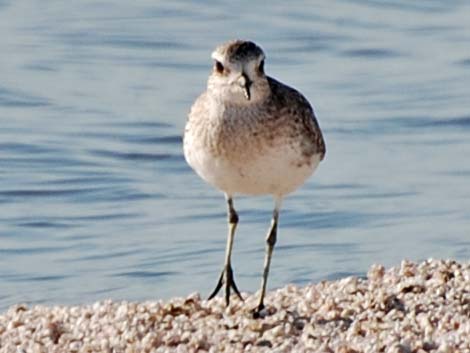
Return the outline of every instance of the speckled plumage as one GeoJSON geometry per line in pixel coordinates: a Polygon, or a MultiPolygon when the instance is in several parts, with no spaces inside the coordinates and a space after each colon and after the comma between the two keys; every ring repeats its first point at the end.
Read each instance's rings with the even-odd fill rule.
{"type": "MultiPolygon", "coordinates": [[[[260,188],[258,192],[242,185],[251,182],[245,176],[250,173],[249,168],[253,167],[266,156],[276,152],[280,153],[278,163],[284,162],[283,169],[287,168],[290,174],[294,174],[298,171],[306,177],[312,173],[318,163],[325,156],[325,144],[311,105],[299,92],[265,75],[266,82],[261,88],[267,92],[261,99],[250,104],[239,104],[222,99],[213,92],[216,87],[210,88],[197,99],[191,110],[185,131],[184,142],[185,155],[188,162],[200,176],[214,186],[230,194],[276,194],[280,196],[293,191],[300,185],[287,185],[283,188],[283,181],[279,179],[279,185],[272,185],[268,188],[260,188]],[[229,184],[238,184],[239,188],[233,187],[223,180],[218,180],[220,174],[224,178],[240,179],[229,184]],[[290,160],[283,160],[282,152],[290,154],[290,160]],[[218,171],[218,167],[232,170],[218,171]],[[310,173],[304,169],[309,169],[310,173]]],[[[242,56],[238,50],[224,47],[223,53],[231,53],[227,59],[233,62],[233,57],[249,59],[264,54],[259,50],[253,49],[253,43],[249,42],[254,54],[245,51],[242,56]]],[[[255,177],[275,179],[272,168],[265,168],[255,177]],[[260,174],[270,174],[265,176],[260,174]]],[[[236,42],[236,49],[242,47],[236,42]]],[[[288,180],[284,180],[284,184],[290,184],[288,180]]]]}
{"type": "Polygon", "coordinates": [[[213,71],[208,80],[207,90],[198,97],[190,111],[184,134],[184,152],[187,162],[204,180],[224,192],[228,201],[229,217],[229,237],[225,267],[215,291],[211,297],[219,290],[222,282],[226,282],[226,300],[228,305],[231,287],[239,294],[234,284],[230,262],[231,247],[238,217],[233,206],[232,197],[237,194],[257,195],[270,194],[276,199],[272,225],[267,238],[268,245],[261,297],[258,312],[262,309],[267,276],[272,250],[276,239],[277,221],[282,198],[297,189],[314,171],[325,155],[326,150],[321,131],[311,106],[304,96],[296,90],[264,74],[264,51],[253,42],[237,40],[225,43],[216,48],[212,55],[215,62],[213,71]]]}

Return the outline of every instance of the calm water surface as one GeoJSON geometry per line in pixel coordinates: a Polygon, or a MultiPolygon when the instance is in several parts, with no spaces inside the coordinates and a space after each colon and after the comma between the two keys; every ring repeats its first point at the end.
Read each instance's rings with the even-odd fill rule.
{"type": "MultiPolygon", "coordinates": [[[[328,154],[315,176],[285,201],[278,244],[273,261],[270,288],[363,274],[373,262],[396,266],[402,259],[447,258],[469,261],[470,249],[470,5],[463,1],[338,1],[282,3],[267,6],[264,2],[210,3],[136,1],[116,4],[90,1],[68,2],[0,1],[0,310],[19,302],[55,304],[89,302],[106,298],[137,300],[184,296],[195,290],[207,295],[214,287],[224,256],[226,230],[224,197],[202,181],[186,166],[182,153],[181,136],[190,104],[205,87],[211,65],[210,54],[215,45],[233,37],[249,38],[259,43],[267,52],[266,72],[304,92],[314,106],[327,141],[328,154]]],[[[233,264],[240,289],[252,292],[258,290],[264,254],[264,236],[270,221],[272,202],[269,197],[235,199],[241,218],[235,243],[233,264]]]]}

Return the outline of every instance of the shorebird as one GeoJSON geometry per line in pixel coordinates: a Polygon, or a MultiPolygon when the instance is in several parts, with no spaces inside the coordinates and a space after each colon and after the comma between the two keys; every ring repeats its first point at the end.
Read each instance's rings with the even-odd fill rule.
{"type": "Polygon", "coordinates": [[[212,52],[213,70],[208,79],[207,89],[196,99],[190,111],[184,133],[184,154],[187,162],[201,178],[224,193],[227,205],[228,223],[228,232],[224,265],[215,289],[209,297],[213,298],[225,283],[225,303],[229,306],[231,288],[242,301],[243,299],[235,283],[231,262],[232,246],[239,217],[235,209],[233,199],[235,195],[273,195],[274,203],[271,224],[266,237],[266,250],[259,302],[254,311],[255,318],[264,308],[264,300],[271,260],[277,237],[278,219],[283,198],[303,184],[324,158],[326,150],[323,136],[311,105],[300,92],[266,75],[264,69],[265,55],[262,49],[252,41],[234,40],[220,45],[212,52]]]}

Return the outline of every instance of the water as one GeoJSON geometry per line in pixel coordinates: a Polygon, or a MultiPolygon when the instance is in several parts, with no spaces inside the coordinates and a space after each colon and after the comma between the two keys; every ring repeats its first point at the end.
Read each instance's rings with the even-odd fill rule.
{"type": "MultiPolygon", "coordinates": [[[[224,197],[201,181],[184,162],[180,138],[191,103],[204,88],[210,65],[210,53],[216,44],[235,37],[255,39],[267,52],[266,72],[302,91],[313,103],[326,139],[328,152],[315,177],[285,201],[269,285],[271,289],[290,283],[300,284],[350,275],[363,275],[372,262],[395,266],[403,259],[452,258],[467,262],[470,257],[470,20],[470,7],[466,1],[430,1],[418,3],[358,0],[268,5],[262,2],[220,3],[162,2],[144,1],[120,3],[50,1],[46,3],[0,1],[0,266],[0,309],[19,302],[55,304],[84,303],[108,298],[138,300],[184,296],[196,290],[206,295],[213,289],[223,262],[226,232],[224,197]]],[[[235,242],[233,265],[240,289],[252,292],[258,290],[262,269],[265,233],[270,221],[272,202],[268,197],[235,199],[241,220],[235,242]]]]}

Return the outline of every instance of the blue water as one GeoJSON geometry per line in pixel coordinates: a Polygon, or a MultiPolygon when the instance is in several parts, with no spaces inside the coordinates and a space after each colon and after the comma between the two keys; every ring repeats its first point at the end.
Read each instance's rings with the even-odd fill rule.
{"type": "MultiPolygon", "coordinates": [[[[189,107],[205,86],[211,66],[210,53],[217,44],[231,38],[249,38],[260,44],[267,54],[266,72],[304,92],[314,106],[327,142],[327,156],[314,177],[285,201],[269,284],[270,288],[364,274],[371,264],[397,265],[402,259],[451,258],[468,262],[470,253],[470,5],[463,1],[335,1],[326,2],[239,2],[126,2],[0,1],[0,310],[18,302],[56,304],[83,303],[107,298],[137,300],[184,296],[195,290],[207,295],[216,283],[224,257],[226,222],[224,197],[198,178],[185,163],[182,153],[181,136],[189,107]]],[[[241,220],[235,242],[233,265],[239,288],[252,292],[258,290],[263,262],[265,233],[270,221],[272,201],[264,197],[235,199],[241,220]]]]}

